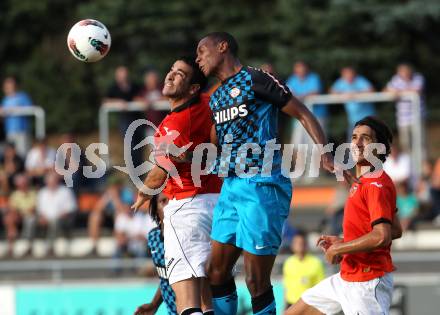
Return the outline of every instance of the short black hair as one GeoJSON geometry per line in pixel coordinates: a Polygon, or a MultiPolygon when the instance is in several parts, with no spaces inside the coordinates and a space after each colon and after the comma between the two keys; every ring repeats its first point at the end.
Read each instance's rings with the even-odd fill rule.
{"type": "Polygon", "coordinates": [[[196,57],[194,56],[183,56],[177,59],[178,60],[183,61],[193,69],[190,83],[192,84],[196,84],[200,85],[200,91],[204,90],[206,88],[207,84],[207,79],[201,70],[196,62],[196,57]]]}
{"type": "Polygon", "coordinates": [[[157,197],[160,195],[153,195],[153,196],[150,200],[149,209],[149,213],[154,222],[158,225],[160,225],[160,219],[158,213],[158,202],[159,198],[157,197]]]}
{"type": "Polygon", "coordinates": [[[302,229],[298,229],[294,235],[294,237],[298,236],[303,238],[307,240],[307,236],[308,236],[306,231],[302,229]]]}
{"type": "Polygon", "coordinates": [[[218,43],[223,41],[227,42],[229,49],[230,53],[234,56],[237,57],[239,48],[236,39],[230,34],[226,32],[213,32],[208,34],[204,37],[210,38],[218,43]]]}
{"type": "Polygon", "coordinates": [[[20,79],[17,75],[13,74],[9,74],[11,75],[7,75],[4,79],[5,80],[9,79],[10,80],[12,79],[15,83],[16,86],[20,86],[20,79]]]}
{"type": "Polygon", "coordinates": [[[385,145],[386,150],[385,154],[379,154],[379,159],[383,162],[385,161],[387,156],[390,154],[391,148],[391,144],[393,140],[393,136],[391,131],[389,127],[385,123],[379,119],[373,116],[368,116],[355,123],[354,127],[366,125],[375,131],[376,138],[377,142],[385,145]]]}

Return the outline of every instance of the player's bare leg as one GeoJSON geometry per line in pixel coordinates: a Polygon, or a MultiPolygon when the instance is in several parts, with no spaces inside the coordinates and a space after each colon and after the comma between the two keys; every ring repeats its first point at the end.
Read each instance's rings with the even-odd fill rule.
{"type": "Polygon", "coordinates": [[[241,249],[229,244],[225,244],[212,240],[211,257],[208,263],[207,270],[212,291],[213,299],[212,299],[214,310],[216,315],[225,315],[236,314],[237,310],[237,297],[235,283],[232,272],[234,266],[242,251],[241,249]]]}
{"type": "Polygon", "coordinates": [[[320,311],[313,307],[307,304],[301,299],[300,300],[290,307],[284,312],[284,315],[324,315],[320,311]]]}
{"type": "Polygon", "coordinates": [[[232,279],[232,270],[242,251],[241,249],[229,244],[225,244],[212,240],[211,245],[212,243],[211,256],[208,265],[207,269],[211,286],[212,285],[220,285],[226,281],[232,279]]]}
{"type": "Polygon", "coordinates": [[[271,273],[276,256],[274,255],[255,255],[243,250],[245,272],[246,276],[246,284],[251,295],[252,298],[253,314],[265,314],[270,312],[275,305],[275,303],[270,279],[271,273]]]}
{"type": "Polygon", "coordinates": [[[210,286],[208,278],[200,278],[201,298],[201,308],[204,314],[207,315],[212,315],[214,314],[212,300],[212,295],[210,286]]]}
{"type": "MultiPolygon", "coordinates": [[[[172,287],[175,293],[176,299],[176,308],[178,313],[181,314],[186,310],[193,309],[201,309],[201,297],[200,278],[191,278],[185,280],[174,283],[172,287]]],[[[200,313],[190,311],[189,314],[198,314],[200,313]]]]}

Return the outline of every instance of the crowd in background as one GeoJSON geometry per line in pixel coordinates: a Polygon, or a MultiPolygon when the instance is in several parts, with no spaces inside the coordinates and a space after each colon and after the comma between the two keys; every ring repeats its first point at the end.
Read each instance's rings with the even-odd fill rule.
{"type": "MultiPolygon", "coordinates": [[[[84,177],[80,170],[73,175],[73,187],[69,189],[54,170],[56,149],[47,144],[46,139],[36,139],[31,146],[32,134],[28,117],[6,116],[3,120],[5,138],[0,151],[0,202],[2,234],[8,243],[7,256],[32,256],[32,245],[18,255],[14,250],[14,242],[22,236],[30,245],[36,237],[46,238],[46,255],[54,255],[54,240],[60,235],[70,239],[76,229],[85,229],[92,245],[88,254],[93,255],[99,254],[98,244],[103,226],[112,230],[116,245],[114,256],[118,258],[128,255],[135,257],[143,257],[147,254],[145,236],[154,225],[148,215],[142,212],[134,214],[130,209],[135,197],[135,191],[125,178],[112,173],[101,180],[91,180],[84,177]],[[84,210],[81,205],[81,194],[88,190],[97,193],[97,199],[84,210]]],[[[402,94],[396,103],[397,140],[393,144],[391,153],[384,167],[395,183],[398,193],[398,214],[405,229],[414,228],[417,222],[429,220],[440,226],[440,159],[424,162],[422,176],[415,182],[412,177],[412,166],[409,151],[411,144],[412,103],[402,94]]],[[[348,98],[359,93],[377,91],[369,80],[357,72],[353,66],[347,66],[341,69],[339,78],[327,89],[323,86],[319,76],[304,61],[298,61],[293,64],[292,75],[286,79],[286,84],[301,101],[308,96],[326,93],[347,95],[348,98]]],[[[160,73],[150,68],[143,77],[143,84],[139,85],[130,78],[129,70],[123,65],[115,69],[114,83],[108,88],[103,104],[123,104],[134,101],[148,105],[163,99],[160,73]]],[[[424,114],[424,78],[408,64],[400,64],[383,90],[394,93],[409,91],[418,92],[422,100],[422,118],[424,114]]],[[[325,209],[322,229],[334,234],[340,234],[344,202],[350,188],[344,183],[338,183],[333,203],[325,209]]],[[[3,96],[0,112],[10,107],[33,105],[31,97],[20,90],[18,78],[8,77],[3,80],[3,96]]],[[[344,105],[347,116],[348,133],[356,122],[366,116],[376,114],[375,104],[348,100],[344,105]]],[[[157,126],[167,113],[150,109],[145,112],[124,112],[119,114],[118,123],[122,138],[130,123],[145,116],[157,126]]],[[[325,130],[331,117],[327,105],[313,106],[313,112],[325,130]]],[[[142,150],[132,150],[134,166],[140,165],[144,158],[142,150]]],[[[138,127],[132,140],[132,147],[139,143],[145,135],[138,127]]],[[[70,133],[62,137],[59,144],[76,141],[70,133]]],[[[65,155],[67,165],[73,157],[69,150],[65,155]]],[[[275,72],[269,63],[262,67],[269,72],[275,72]]],[[[295,233],[286,232],[287,245],[295,233]]],[[[79,165],[86,165],[86,161],[81,154],[79,165]]]]}

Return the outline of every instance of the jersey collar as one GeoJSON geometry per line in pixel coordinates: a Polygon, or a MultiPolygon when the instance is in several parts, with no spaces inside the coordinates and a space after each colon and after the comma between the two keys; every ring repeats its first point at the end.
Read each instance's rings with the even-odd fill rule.
{"type": "Polygon", "coordinates": [[[172,110],[171,109],[171,113],[175,113],[180,112],[194,104],[198,103],[200,99],[199,95],[198,95],[194,97],[188,100],[188,101],[177,107],[172,110]]]}
{"type": "Polygon", "coordinates": [[[222,84],[228,81],[232,78],[238,75],[244,68],[244,66],[242,65],[238,72],[226,78],[225,80],[221,81],[222,84]]]}

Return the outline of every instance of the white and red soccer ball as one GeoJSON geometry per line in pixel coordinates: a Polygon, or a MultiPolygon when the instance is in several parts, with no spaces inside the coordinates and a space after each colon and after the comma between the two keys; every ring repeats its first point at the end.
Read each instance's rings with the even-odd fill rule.
{"type": "Polygon", "coordinates": [[[96,20],[90,19],[86,19],[78,22],[71,28],[67,38],[67,44],[70,51],[75,58],[84,62],[96,62],[103,58],[109,51],[111,44],[111,36],[105,25],[96,20]]]}

